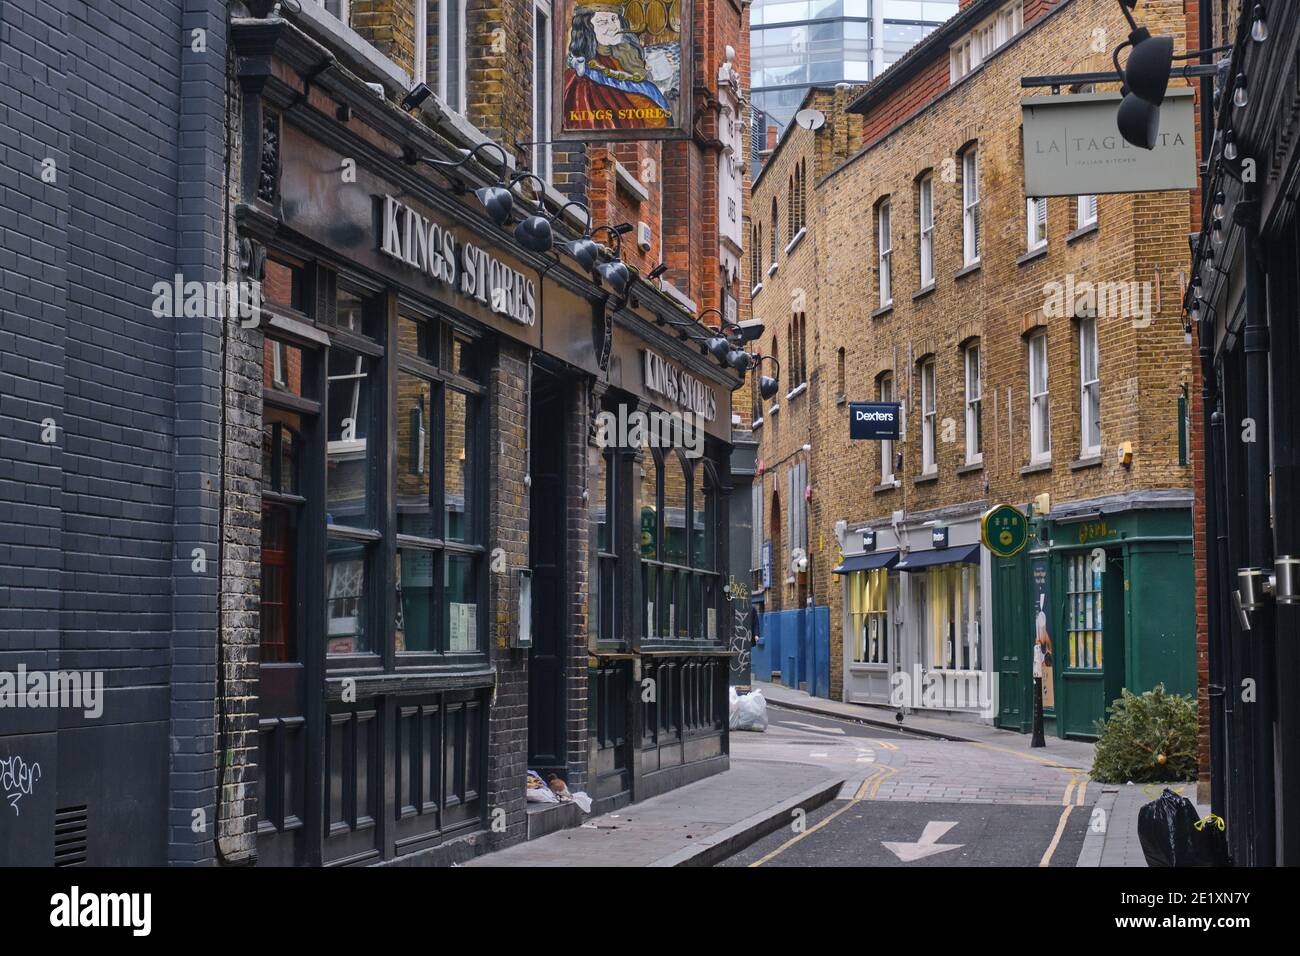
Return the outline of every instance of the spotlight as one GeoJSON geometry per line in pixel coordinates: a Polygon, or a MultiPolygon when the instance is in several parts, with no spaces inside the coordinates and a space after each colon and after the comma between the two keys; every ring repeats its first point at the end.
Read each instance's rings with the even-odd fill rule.
{"type": "Polygon", "coordinates": [[[489,216],[497,226],[503,226],[509,219],[513,210],[513,197],[510,191],[502,186],[494,185],[481,187],[475,190],[475,194],[489,216]]]}
{"type": "Polygon", "coordinates": [[[1261,3],[1255,5],[1253,9],[1253,21],[1251,31],[1252,38],[1256,43],[1261,43],[1267,40],[1269,36],[1269,32],[1265,15],[1264,5],[1261,3]]]}
{"type": "Polygon", "coordinates": [[[1124,84],[1135,95],[1157,107],[1163,102],[1171,73],[1174,41],[1170,36],[1153,36],[1144,28],[1139,28],[1130,34],[1129,40],[1132,49],[1123,72],[1124,84]]]}
{"type": "Polygon", "coordinates": [[[719,336],[708,339],[706,345],[709,353],[720,362],[727,361],[732,350],[731,345],[727,338],[719,336]]]}
{"type": "Polygon", "coordinates": [[[1126,90],[1117,115],[1117,125],[1123,139],[1132,145],[1148,150],[1153,150],[1159,133],[1160,123],[1159,108],[1126,90]]]}
{"type": "Polygon", "coordinates": [[[1134,146],[1149,150],[1153,149],[1158,136],[1160,123],[1159,108],[1165,97],[1173,63],[1173,38],[1168,36],[1152,36],[1146,28],[1134,26],[1127,41],[1113,51],[1113,59],[1122,84],[1123,100],[1118,112],[1117,124],[1123,138],[1134,146]],[[1119,52],[1125,45],[1132,48],[1124,68],[1119,68],[1119,52]]]}
{"type": "Polygon", "coordinates": [[[599,257],[599,244],[588,237],[584,237],[568,241],[562,244],[561,248],[574,259],[584,272],[591,272],[599,257]]]}
{"type": "Polygon", "coordinates": [[[748,353],[738,350],[732,350],[727,353],[726,358],[726,363],[737,371],[746,372],[754,365],[753,357],[748,353]]]}
{"type": "Polygon", "coordinates": [[[616,295],[622,295],[626,290],[631,280],[631,273],[627,265],[618,258],[611,261],[598,264],[595,269],[597,275],[602,282],[610,287],[616,295]]]}
{"type": "Polygon", "coordinates": [[[765,400],[770,400],[777,394],[778,388],[778,383],[776,379],[769,376],[760,376],[759,383],[760,396],[765,400]]]}
{"type": "Polygon", "coordinates": [[[543,253],[549,251],[553,246],[553,234],[550,222],[545,217],[535,214],[526,217],[517,224],[514,231],[514,237],[519,244],[530,251],[537,253],[543,253]]]}
{"type": "Polygon", "coordinates": [[[401,108],[408,112],[412,112],[418,108],[433,92],[429,86],[422,82],[416,84],[406,95],[401,102],[401,108]]]}

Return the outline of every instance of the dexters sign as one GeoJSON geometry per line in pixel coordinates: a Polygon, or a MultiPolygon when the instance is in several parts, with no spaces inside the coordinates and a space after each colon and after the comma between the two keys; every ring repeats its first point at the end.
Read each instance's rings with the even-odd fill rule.
{"type": "Polygon", "coordinates": [[[850,439],[881,440],[894,440],[900,438],[900,404],[885,402],[853,402],[849,404],[850,412],[850,439]]]}

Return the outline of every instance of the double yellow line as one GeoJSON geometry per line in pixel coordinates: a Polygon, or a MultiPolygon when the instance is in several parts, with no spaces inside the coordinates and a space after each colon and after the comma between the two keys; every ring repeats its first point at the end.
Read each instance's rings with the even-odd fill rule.
{"type": "Polygon", "coordinates": [[[896,774],[898,770],[885,766],[876,766],[865,778],[852,799],[841,808],[832,813],[804,832],[797,834],[777,848],[749,865],[751,868],[763,865],[823,827],[864,800],[874,800],[883,781],[896,774]]]}
{"type": "Polygon", "coordinates": [[[1065,789],[1062,801],[1063,809],[1054,834],[1039,863],[1039,867],[1048,867],[1052,857],[1059,844],[1072,809],[1083,806],[1089,780],[1086,774],[1082,779],[1076,774],[1070,780],[1065,789]],[[1076,796],[1075,790],[1077,784],[1077,799],[1072,803],[1072,796],[1076,796]]]}

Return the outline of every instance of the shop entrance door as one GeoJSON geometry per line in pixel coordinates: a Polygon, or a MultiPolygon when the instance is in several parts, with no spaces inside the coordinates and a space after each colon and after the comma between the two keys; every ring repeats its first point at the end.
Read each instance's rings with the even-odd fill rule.
{"type": "Polygon", "coordinates": [[[530,565],[532,569],[532,619],[533,641],[529,662],[529,768],[540,771],[549,770],[562,771],[566,766],[565,719],[568,637],[566,622],[566,573],[565,438],[568,433],[567,382],[539,368],[533,368],[530,437],[530,565]]]}

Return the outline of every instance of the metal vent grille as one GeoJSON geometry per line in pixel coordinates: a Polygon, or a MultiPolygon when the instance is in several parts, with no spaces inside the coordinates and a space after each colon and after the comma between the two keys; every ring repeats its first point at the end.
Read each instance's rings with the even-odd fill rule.
{"type": "Polygon", "coordinates": [[[54,835],[54,858],[56,867],[77,866],[85,863],[87,851],[88,808],[84,805],[56,809],[54,835]]]}

